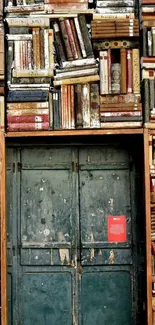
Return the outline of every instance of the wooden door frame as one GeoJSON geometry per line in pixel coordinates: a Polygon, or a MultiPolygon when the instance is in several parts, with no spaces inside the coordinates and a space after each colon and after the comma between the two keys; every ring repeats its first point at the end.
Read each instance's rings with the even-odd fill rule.
{"type": "MultiPolygon", "coordinates": [[[[7,191],[6,184],[6,141],[5,134],[3,130],[0,131],[0,187],[1,197],[0,201],[1,217],[1,325],[8,325],[8,312],[7,289],[7,222],[6,199],[6,189],[7,191]]],[[[146,231],[146,251],[147,257],[146,261],[147,283],[147,325],[152,325],[152,284],[151,261],[151,225],[150,220],[151,216],[150,209],[150,183],[149,160],[149,130],[145,128],[143,133],[144,139],[144,173],[145,195],[145,209],[146,231]]]]}

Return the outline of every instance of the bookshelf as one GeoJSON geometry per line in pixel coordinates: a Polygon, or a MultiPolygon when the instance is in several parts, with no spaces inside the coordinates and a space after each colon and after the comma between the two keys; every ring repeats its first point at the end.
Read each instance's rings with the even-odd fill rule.
{"type": "MultiPolygon", "coordinates": [[[[111,14],[111,9],[99,7],[101,1],[97,0],[97,9],[91,1],[89,10],[87,1],[83,1],[83,7],[79,8],[79,2],[72,7],[61,10],[55,9],[46,1],[38,5],[14,5],[15,1],[11,0],[5,3],[5,20],[3,25],[2,9],[0,17],[0,44],[5,34],[7,67],[5,75],[4,73],[4,46],[0,45],[0,80],[1,142],[0,146],[2,150],[1,163],[3,167],[0,171],[0,183],[4,185],[1,191],[1,234],[2,248],[1,252],[2,266],[1,285],[2,297],[2,325],[7,325],[7,290],[6,267],[6,182],[5,175],[6,165],[5,154],[7,138],[44,137],[107,135],[144,134],[145,187],[146,231],[147,275],[147,324],[152,325],[152,285],[155,281],[155,275],[152,275],[151,246],[151,211],[155,206],[150,200],[150,153],[152,149],[149,143],[154,141],[155,133],[155,122],[152,109],[150,121],[150,109],[153,102],[153,78],[145,78],[142,70],[142,82],[144,98],[142,103],[140,92],[140,47],[139,22],[136,15],[138,7],[130,8],[130,11],[118,12],[111,14]],[[74,43],[77,36],[76,24],[81,14],[87,21],[82,23],[84,27],[83,33],[87,32],[87,39],[88,45],[86,54],[82,54],[82,44],[79,39],[76,47],[74,43]],[[70,53],[66,48],[67,44],[62,39],[63,21],[67,24],[74,26],[72,31],[73,37],[69,44],[72,44],[71,54],[75,56],[68,60],[70,53]],[[4,103],[4,75],[6,79],[6,94],[4,103]],[[143,129],[143,111],[144,115],[145,129],[143,129]],[[88,37],[91,33],[91,47],[88,37]],[[60,62],[64,51],[64,61],[60,62]],[[125,25],[122,18],[126,18],[125,25]],[[45,49],[41,54],[41,47],[45,49]],[[141,106],[144,102],[144,110],[141,106]],[[79,55],[77,60],[75,54],[79,55]],[[102,77],[106,75],[106,80],[102,77]]],[[[146,33],[151,34],[155,25],[142,18],[141,23],[141,29],[143,44],[142,56],[149,58],[146,52],[146,33]]],[[[141,68],[145,71],[145,64],[149,64],[149,60],[141,60],[141,68]]],[[[2,8],[2,0],[0,0],[0,8],[2,8]]],[[[22,4],[27,2],[21,0],[22,4]]],[[[152,60],[151,64],[155,64],[152,60]]]]}

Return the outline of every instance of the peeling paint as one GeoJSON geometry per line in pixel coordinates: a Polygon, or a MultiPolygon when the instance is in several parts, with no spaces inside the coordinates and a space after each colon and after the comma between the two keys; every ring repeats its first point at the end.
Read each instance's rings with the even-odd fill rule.
{"type": "MultiPolygon", "coordinates": [[[[94,248],[91,248],[90,259],[91,262],[94,258],[95,256],[95,253],[94,248]]],[[[91,232],[90,237],[90,241],[93,242],[94,242],[94,237],[93,232],[91,232]]]]}
{"type": "Polygon", "coordinates": [[[67,249],[59,249],[59,253],[61,262],[62,264],[66,264],[66,261],[68,265],[69,263],[69,250],[67,249]]]}
{"type": "Polygon", "coordinates": [[[114,254],[114,250],[112,250],[114,249],[110,250],[110,253],[109,260],[111,264],[114,264],[114,260],[115,256],[114,254]]]}
{"type": "Polygon", "coordinates": [[[43,187],[42,187],[38,190],[43,191],[43,187]]]}
{"type": "Polygon", "coordinates": [[[98,255],[102,256],[100,255],[102,255],[102,250],[100,248],[99,251],[98,255]]]}

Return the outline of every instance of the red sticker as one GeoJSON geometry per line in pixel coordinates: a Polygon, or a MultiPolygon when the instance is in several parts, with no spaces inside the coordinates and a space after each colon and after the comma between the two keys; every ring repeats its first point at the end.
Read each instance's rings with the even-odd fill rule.
{"type": "Polygon", "coordinates": [[[127,241],[126,230],[126,216],[108,216],[108,242],[125,242],[127,241]]]}

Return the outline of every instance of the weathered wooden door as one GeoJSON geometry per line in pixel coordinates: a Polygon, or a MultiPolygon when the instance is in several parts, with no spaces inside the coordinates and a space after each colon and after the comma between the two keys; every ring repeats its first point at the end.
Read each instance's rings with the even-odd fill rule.
{"type": "Polygon", "coordinates": [[[135,176],[134,165],[128,152],[118,147],[108,146],[67,147],[22,148],[8,150],[8,251],[9,325],[112,325],[137,325],[139,320],[138,312],[139,290],[137,283],[139,263],[136,231],[137,227],[137,214],[135,202],[135,176]]]}

